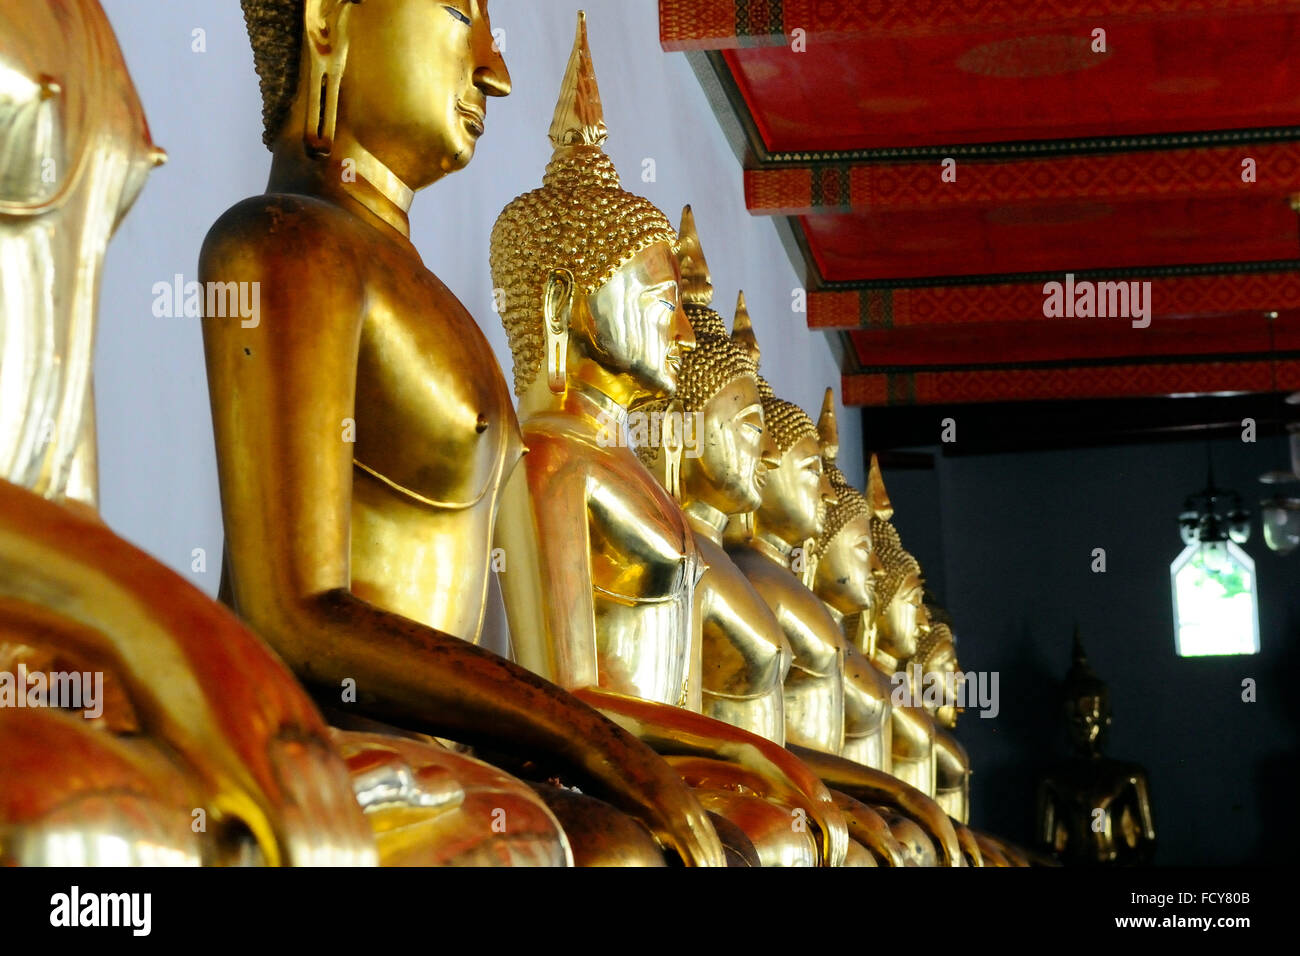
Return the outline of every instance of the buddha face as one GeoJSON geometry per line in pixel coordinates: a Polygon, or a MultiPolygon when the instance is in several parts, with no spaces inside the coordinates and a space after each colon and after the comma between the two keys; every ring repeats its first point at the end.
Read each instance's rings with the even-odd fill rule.
{"type": "Polygon", "coordinates": [[[843,614],[852,614],[862,610],[867,618],[874,614],[876,573],[881,567],[872,543],[869,515],[862,514],[848,521],[827,545],[817,565],[816,580],[816,593],[843,614]]]}
{"type": "Polygon", "coordinates": [[[756,379],[746,374],[730,382],[708,401],[701,412],[700,458],[691,460],[683,469],[690,496],[704,501],[728,515],[751,512],[761,505],[765,469],[761,465],[762,459],[773,451],[765,439],[763,412],[756,379]]]}
{"type": "Polygon", "coordinates": [[[1092,693],[1084,693],[1067,702],[1066,711],[1069,732],[1072,741],[1081,752],[1098,753],[1111,723],[1111,714],[1108,700],[1104,695],[1092,693]]]}
{"type": "Polygon", "coordinates": [[[795,443],[780,459],[778,464],[767,473],[762,492],[762,504],[758,512],[763,527],[784,541],[793,544],[820,534],[824,525],[824,503],[835,501],[834,493],[823,470],[820,440],[814,435],[807,435],[795,443]]]}
{"type": "Polygon", "coordinates": [[[921,581],[915,573],[909,573],[888,606],[884,610],[884,616],[879,633],[879,638],[882,648],[891,655],[899,659],[909,658],[915,653],[922,626],[928,626],[923,605],[923,590],[921,581]]]}
{"type": "Polygon", "coordinates": [[[510,77],[493,40],[486,0],[368,0],[347,7],[348,56],[339,95],[339,125],[350,130],[360,144],[378,156],[411,188],[417,189],[468,164],[485,126],[487,96],[506,96],[511,89],[510,77]]]}
{"type": "Polygon", "coordinates": [[[671,396],[676,390],[684,350],[695,346],[694,336],[684,311],[680,307],[678,262],[668,242],[658,242],[637,253],[602,286],[577,304],[573,320],[574,344],[605,369],[630,378],[640,395],[654,397],[671,396]]]}

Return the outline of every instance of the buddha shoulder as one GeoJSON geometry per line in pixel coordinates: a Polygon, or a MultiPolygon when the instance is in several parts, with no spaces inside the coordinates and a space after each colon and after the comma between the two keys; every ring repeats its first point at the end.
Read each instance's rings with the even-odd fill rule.
{"type": "Polygon", "coordinates": [[[892,687],[890,680],[872,665],[870,661],[855,647],[846,640],[845,647],[844,673],[846,685],[874,699],[884,701],[890,698],[892,687]]]}
{"type": "Polygon", "coordinates": [[[647,486],[653,491],[659,487],[631,452],[602,440],[602,434],[596,425],[579,417],[563,412],[544,412],[530,416],[521,423],[525,443],[529,451],[525,458],[531,470],[545,474],[550,482],[563,482],[574,478],[589,479],[598,484],[602,478],[621,484],[631,483],[642,490],[647,486]]]}
{"type": "Polygon", "coordinates": [[[548,484],[560,484],[573,479],[585,479],[590,470],[592,455],[591,444],[582,430],[573,427],[567,416],[553,415],[538,415],[521,422],[521,429],[528,452],[524,459],[530,471],[546,479],[548,484]]]}
{"type": "Polygon", "coordinates": [[[748,546],[742,545],[727,552],[775,613],[786,612],[802,620],[824,624],[829,631],[839,632],[823,603],[794,573],[795,553],[788,557],[789,564],[782,564],[748,546]]]}
{"type": "Polygon", "coordinates": [[[326,301],[328,313],[352,312],[346,306],[364,302],[363,268],[370,260],[358,230],[365,227],[355,217],[331,203],[299,194],[266,194],[245,199],[225,212],[208,231],[200,255],[200,279],[203,283],[238,281],[259,282],[261,305],[292,312],[295,305],[312,309],[317,316],[322,302],[313,302],[314,297],[326,301]]]}
{"type": "MultiPolygon", "coordinates": [[[[570,415],[558,413],[534,415],[523,423],[523,440],[529,452],[523,457],[531,491],[537,501],[550,501],[549,508],[555,513],[580,501],[596,522],[623,529],[634,515],[640,542],[656,541],[655,553],[669,555],[674,562],[695,549],[694,538],[679,507],[628,448],[602,445],[595,427],[570,415]]],[[[611,540],[610,546],[618,548],[619,540],[611,540]]]]}

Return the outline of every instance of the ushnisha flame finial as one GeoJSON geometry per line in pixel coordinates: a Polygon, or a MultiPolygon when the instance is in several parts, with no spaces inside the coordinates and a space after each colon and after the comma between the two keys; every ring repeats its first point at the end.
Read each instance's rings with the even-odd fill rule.
{"type": "Polygon", "coordinates": [[[1075,700],[1082,696],[1105,696],[1109,701],[1109,691],[1107,685],[1091,668],[1081,639],[1080,630],[1076,624],[1073,640],[1071,665],[1066,675],[1064,688],[1067,700],[1075,700]]]}
{"type": "Polygon", "coordinates": [[[873,515],[882,520],[889,520],[894,515],[894,510],[885,487],[877,456],[874,452],[871,457],[867,486],[867,492],[866,496],[870,504],[873,515]]]}
{"type": "Polygon", "coordinates": [[[576,146],[603,146],[608,134],[587,36],[585,11],[578,11],[576,36],[549,133],[549,137],[555,149],[576,146]]]}
{"type": "Polygon", "coordinates": [[[818,422],[818,429],[821,439],[823,459],[830,464],[834,464],[838,456],[839,447],[838,440],[838,429],[836,416],[834,392],[832,387],[828,386],[825,392],[824,399],[818,422]]]}
{"type": "Polygon", "coordinates": [[[761,353],[752,326],[743,290],[738,293],[736,309],[733,323],[732,338],[736,343],[749,352],[756,364],[760,363],[761,353]]]}
{"type": "Polygon", "coordinates": [[[700,243],[692,207],[688,204],[683,208],[679,230],[678,257],[681,270],[681,281],[680,286],[682,301],[709,307],[713,299],[713,289],[709,268],[700,243]]]}

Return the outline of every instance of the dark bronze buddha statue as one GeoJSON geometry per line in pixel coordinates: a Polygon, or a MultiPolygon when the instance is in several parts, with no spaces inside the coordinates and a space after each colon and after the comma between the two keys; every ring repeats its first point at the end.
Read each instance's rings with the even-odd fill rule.
{"type": "Polygon", "coordinates": [[[1068,865],[1145,865],[1152,862],[1156,840],[1146,771],[1138,765],[1106,758],[1101,752],[1112,720],[1108,686],[1090,669],[1081,641],[1076,632],[1072,665],[1064,681],[1064,711],[1075,757],[1043,777],[1039,785],[1037,838],[1041,847],[1068,865]]]}

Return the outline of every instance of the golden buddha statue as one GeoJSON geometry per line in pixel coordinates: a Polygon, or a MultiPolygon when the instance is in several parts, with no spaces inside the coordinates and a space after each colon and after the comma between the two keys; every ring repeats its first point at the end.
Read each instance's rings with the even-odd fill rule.
{"type": "MultiPolygon", "coordinates": [[[[537,675],[478,647],[500,490],[525,451],[506,383],[483,334],[455,296],[425,266],[410,240],[408,211],[415,192],[468,164],[484,128],[487,97],[509,94],[510,78],[492,35],[484,0],[373,0],[242,0],[264,99],[265,141],[273,155],[268,192],[235,205],[214,225],[201,252],[200,277],[206,284],[259,283],[261,315],[252,323],[207,314],[203,326],[226,534],[226,593],[237,612],[274,646],[337,722],[353,729],[338,736],[387,862],[567,861],[567,843],[537,795],[509,777],[418,734],[434,734],[527,762],[543,777],[556,772],[635,817],[688,864],[720,864],[722,848],[704,810],[672,768],[632,735],[537,675]]],[[[582,835],[617,851],[612,858],[584,852],[570,829],[573,852],[584,862],[628,862],[626,820],[605,821],[582,835]]],[[[647,837],[650,852],[633,858],[663,862],[647,837]]],[[[590,817],[558,808],[571,821],[590,817]]]]}
{"type": "Polygon", "coordinates": [[[873,630],[875,645],[873,664],[893,681],[905,683],[908,693],[904,699],[914,703],[900,706],[896,700],[891,712],[893,717],[891,766],[893,774],[930,796],[935,796],[935,722],[921,705],[923,688],[903,665],[916,653],[919,638],[929,626],[922,599],[923,585],[920,566],[912,555],[904,550],[892,522],[872,516],[872,538],[884,569],[877,588],[878,604],[873,630]]]}
{"type": "MultiPolygon", "coordinates": [[[[817,537],[812,557],[815,562],[813,588],[842,631],[852,615],[871,617],[875,606],[875,580],[884,572],[871,540],[871,512],[864,496],[851,486],[835,464],[838,445],[832,390],[828,389],[817,428],[822,440],[824,464],[836,501],[826,509],[822,533],[817,537]]],[[[889,772],[891,768],[892,723],[889,679],[872,667],[866,655],[845,636],[845,740],[841,754],[860,764],[889,772]]]]}
{"type": "Polygon", "coordinates": [[[1072,664],[1063,687],[1064,711],[1076,757],[1043,777],[1039,784],[1037,838],[1041,848],[1068,865],[1147,865],[1153,861],[1156,839],[1146,772],[1140,766],[1103,757],[1102,750],[1111,722],[1109,687],[1090,669],[1079,635],[1075,633],[1072,664]]]}
{"type": "MultiPolygon", "coordinates": [[[[916,652],[908,665],[922,676],[924,683],[933,682],[934,692],[922,694],[922,704],[935,720],[935,798],[954,819],[969,825],[970,763],[967,753],[950,731],[956,724],[960,697],[964,676],[957,664],[955,645],[949,625],[942,621],[933,621],[918,640],[916,652]]],[[[934,613],[927,604],[927,613],[934,613]]]]}
{"type": "Polygon", "coordinates": [[[697,423],[695,448],[699,453],[680,457],[678,499],[693,531],[704,569],[698,588],[703,641],[701,687],[704,713],[783,745],[784,739],[783,682],[790,663],[790,648],[770,610],[723,549],[723,531],[730,516],[752,511],[760,502],[766,449],[756,363],[733,344],[719,315],[711,309],[712,285],[690,205],[683,208],[678,257],[681,270],[681,298],[696,344],[683,355],[675,396],[677,408],[697,423]]]}
{"type": "MultiPolygon", "coordinates": [[[[821,862],[839,864],[848,850],[847,826],[824,786],[804,765],[773,741],[702,714],[706,686],[714,709],[774,732],[764,712],[766,688],[782,654],[770,641],[720,625],[707,633],[725,669],[704,677],[700,580],[711,572],[686,514],[638,457],[633,436],[645,403],[672,397],[688,350],[696,344],[680,300],[677,234],[660,210],[624,189],[602,146],[607,136],[582,16],[550,132],[554,152],[540,187],[511,201],[496,220],[491,243],[492,284],[505,292],[501,316],[514,356],[515,385],[528,455],[506,488],[496,537],[509,562],[500,579],[517,660],[586,700],[672,759],[708,807],[742,828],[765,862],[806,863],[804,837],[817,829],[821,862]]],[[[743,418],[718,425],[749,444],[742,453],[753,457],[755,442],[743,418]]]]}
{"type": "Polygon", "coordinates": [[[97,0],[0,0],[0,360],[0,865],[363,864],[376,862],[375,845],[320,714],[278,660],[224,608],[112,532],[98,517],[92,379],[93,349],[101,271],[108,241],[164,153],[155,145],[112,29],[97,0]]]}

